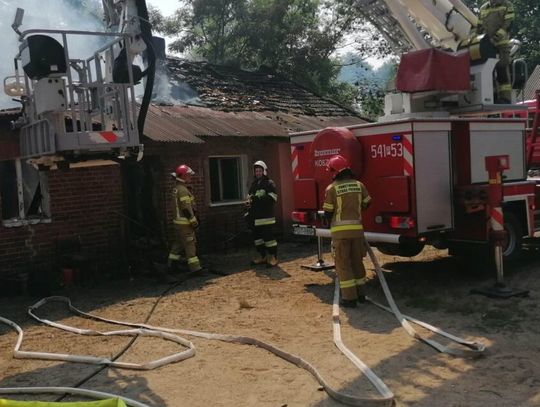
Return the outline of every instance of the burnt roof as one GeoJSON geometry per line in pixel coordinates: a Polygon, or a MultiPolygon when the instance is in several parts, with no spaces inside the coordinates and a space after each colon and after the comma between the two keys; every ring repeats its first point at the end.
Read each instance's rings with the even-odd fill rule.
{"type": "Polygon", "coordinates": [[[268,69],[263,69],[253,72],[233,67],[213,65],[206,62],[196,62],[168,57],[165,62],[171,76],[171,82],[178,82],[187,84],[198,96],[196,103],[187,102],[186,104],[194,104],[220,111],[235,112],[249,111],[254,112],[266,112],[270,111],[281,112],[298,115],[331,117],[336,116],[347,116],[360,117],[357,113],[342,106],[333,101],[324,98],[310,91],[298,84],[268,69]]]}
{"type": "Polygon", "coordinates": [[[0,109],[0,119],[5,119],[3,120],[9,119],[13,119],[21,115],[21,109],[19,108],[11,108],[7,109],[0,109]]]}

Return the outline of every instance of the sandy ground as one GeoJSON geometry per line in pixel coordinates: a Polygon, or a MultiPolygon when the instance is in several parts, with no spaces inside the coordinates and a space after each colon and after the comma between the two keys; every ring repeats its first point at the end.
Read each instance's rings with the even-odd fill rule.
{"type": "MultiPolygon", "coordinates": [[[[402,311],[464,338],[484,342],[489,348],[485,357],[477,360],[466,360],[441,354],[408,336],[392,315],[369,305],[342,313],[342,332],[345,344],[380,376],[396,395],[396,406],[540,406],[540,319],[538,293],[540,289],[540,256],[533,241],[526,253],[524,261],[507,271],[507,281],[512,287],[531,289],[531,297],[496,300],[469,294],[470,289],[492,285],[492,275],[479,273],[477,267],[447,256],[446,252],[429,249],[412,259],[378,255],[395,298],[402,311]]],[[[241,334],[268,341],[311,362],[334,387],[359,395],[377,395],[370,384],[335,347],[332,341],[331,306],[333,291],[332,272],[312,272],[300,269],[300,265],[314,262],[314,243],[287,243],[280,246],[281,267],[270,269],[247,267],[249,252],[242,251],[206,258],[213,267],[228,275],[208,275],[186,281],[169,292],[157,306],[149,322],[156,325],[220,333],[241,334]]],[[[331,407],[341,405],[327,396],[312,375],[256,347],[192,338],[197,350],[196,357],[151,371],[105,369],[81,387],[125,395],[153,406],[191,406],[331,407]]],[[[140,322],[146,319],[154,303],[168,285],[141,276],[131,280],[111,281],[92,288],[76,288],[66,292],[80,309],[111,318],[140,322]]],[[[112,357],[130,340],[122,337],[107,338],[83,337],[38,324],[26,316],[25,307],[35,302],[33,297],[0,298],[0,314],[22,325],[27,335],[22,349],[83,354],[112,357]]],[[[72,386],[95,370],[96,366],[11,358],[17,335],[9,328],[0,325],[0,387],[19,386],[72,386]]],[[[121,360],[137,362],[146,361],[178,351],[178,346],[158,339],[140,337],[121,360]]],[[[52,305],[39,310],[43,317],[81,327],[109,330],[117,327],[72,316],[60,305],[52,305]]],[[[368,285],[369,294],[378,299],[384,299],[377,279],[372,278],[368,285]]],[[[366,260],[366,265],[373,278],[373,266],[366,260]]],[[[56,396],[43,396],[39,400],[54,400],[56,396]]]]}

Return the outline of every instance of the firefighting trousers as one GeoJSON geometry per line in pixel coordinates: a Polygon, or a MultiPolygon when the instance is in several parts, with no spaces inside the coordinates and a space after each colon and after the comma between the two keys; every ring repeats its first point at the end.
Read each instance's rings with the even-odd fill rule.
{"type": "Polygon", "coordinates": [[[202,268],[196,252],[196,238],[194,229],[189,225],[179,225],[175,224],[175,238],[169,254],[169,261],[180,261],[182,249],[184,250],[189,270],[192,271],[197,271],[202,268]]]}
{"type": "Polygon", "coordinates": [[[356,300],[360,296],[365,296],[365,276],[366,274],[362,259],[366,254],[366,249],[363,236],[362,238],[342,239],[333,239],[332,243],[335,259],[334,258],[336,272],[339,278],[342,298],[346,300],[356,300]]]}
{"type": "Polygon", "coordinates": [[[496,66],[497,80],[497,97],[500,99],[506,99],[507,103],[510,103],[512,94],[512,87],[511,82],[512,82],[510,70],[511,63],[510,48],[510,44],[502,44],[497,47],[499,57],[499,61],[496,66]]]}
{"type": "Polygon", "coordinates": [[[253,230],[254,242],[255,247],[258,253],[264,258],[268,252],[269,255],[277,256],[277,242],[273,235],[273,223],[268,225],[255,226],[253,230]]]}

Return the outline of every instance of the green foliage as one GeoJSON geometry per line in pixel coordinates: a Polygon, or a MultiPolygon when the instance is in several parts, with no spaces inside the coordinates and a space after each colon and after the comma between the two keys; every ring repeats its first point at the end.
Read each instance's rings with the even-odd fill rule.
{"type": "Polygon", "coordinates": [[[341,44],[345,36],[357,28],[361,18],[354,6],[354,0],[185,0],[186,7],[178,10],[172,17],[163,17],[155,10],[151,10],[151,18],[155,30],[176,38],[169,47],[170,51],[187,53],[213,63],[235,65],[247,69],[257,69],[261,66],[266,66],[324,96],[331,97],[350,106],[354,93],[349,84],[342,84],[336,79],[341,69],[340,63],[331,56],[341,44]]]}
{"type": "MultiPolygon", "coordinates": [[[[354,44],[355,54],[364,58],[368,56],[385,56],[391,53],[387,43],[378,31],[367,25],[356,0],[185,0],[173,16],[164,17],[153,9],[149,10],[155,30],[176,39],[170,46],[170,50],[205,59],[212,63],[233,65],[252,70],[265,66],[292,79],[323,96],[329,97],[348,106],[362,105],[362,114],[373,117],[381,113],[384,84],[369,78],[343,83],[339,75],[343,66],[349,62],[337,60],[334,55],[346,41],[354,44]]],[[[516,10],[516,20],[513,28],[514,36],[522,42],[522,53],[531,68],[540,63],[540,6],[538,1],[513,0],[516,10]]],[[[483,0],[463,0],[473,11],[477,11],[483,0]]]]}

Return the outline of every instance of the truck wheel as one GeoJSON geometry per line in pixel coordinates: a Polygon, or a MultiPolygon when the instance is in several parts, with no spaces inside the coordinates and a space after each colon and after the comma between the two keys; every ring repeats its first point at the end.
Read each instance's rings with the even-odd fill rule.
{"type": "Polygon", "coordinates": [[[516,215],[511,212],[504,212],[504,228],[507,233],[507,236],[503,245],[503,255],[505,260],[511,262],[519,259],[522,253],[523,228],[521,224],[516,215]]]}
{"type": "Polygon", "coordinates": [[[389,255],[405,257],[411,257],[415,256],[421,252],[424,247],[424,243],[414,242],[406,242],[408,243],[392,244],[383,244],[377,245],[377,249],[384,254],[389,255]]]}

